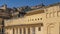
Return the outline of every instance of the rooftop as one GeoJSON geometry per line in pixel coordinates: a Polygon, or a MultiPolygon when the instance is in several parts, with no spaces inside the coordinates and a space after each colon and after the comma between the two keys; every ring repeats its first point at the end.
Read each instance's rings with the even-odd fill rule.
{"type": "Polygon", "coordinates": [[[8,8],[6,4],[1,6],[0,7],[0,17],[5,18],[3,17],[8,18],[6,17],[11,18],[12,18],[19,15],[19,17],[21,13],[21,17],[23,15],[24,16],[25,15],[26,16],[35,14],[42,13],[44,12],[43,8],[45,7],[49,7],[53,6],[60,5],[59,1],[58,3],[56,3],[46,6],[44,4],[40,4],[35,6],[29,7],[30,6],[26,6],[15,8],[16,7],[12,8],[8,8]]]}

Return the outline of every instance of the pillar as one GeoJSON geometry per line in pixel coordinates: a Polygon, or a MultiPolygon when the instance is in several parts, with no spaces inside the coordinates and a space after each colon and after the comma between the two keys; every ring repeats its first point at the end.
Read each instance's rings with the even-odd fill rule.
{"type": "Polygon", "coordinates": [[[24,32],[23,28],[21,28],[22,32],[22,34],[24,34],[24,32]]]}
{"type": "Polygon", "coordinates": [[[26,34],[28,34],[28,28],[26,28],[26,34]]]}
{"type": "Polygon", "coordinates": [[[15,28],[15,34],[18,34],[18,28],[15,28]]]}
{"type": "Polygon", "coordinates": [[[23,30],[23,34],[26,34],[26,28],[24,26],[23,30]]]}

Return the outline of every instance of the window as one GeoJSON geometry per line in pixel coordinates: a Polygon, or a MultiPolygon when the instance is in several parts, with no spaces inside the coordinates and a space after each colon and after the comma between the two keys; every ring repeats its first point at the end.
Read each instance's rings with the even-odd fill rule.
{"type": "Polygon", "coordinates": [[[40,18],[41,20],[43,19],[41,18],[40,18]]]}
{"type": "Polygon", "coordinates": [[[38,19],[39,21],[39,18],[38,19]]]}
{"type": "MultiPolygon", "coordinates": [[[[27,21],[29,22],[30,21],[34,21],[34,19],[28,19],[27,21]]],[[[35,19],[35,21],[38,20],[42,20],[42,18],[39,18],[35,19]]]]}
{"type": "Polygon", "coordinates": [[[43,23],[41,23],[41,26],[43,26],[43,23]]]}
{"type": "Polygon", "coordinates": [[[38,27],[38,31],[41,31],[41,27],[38,27]]]}

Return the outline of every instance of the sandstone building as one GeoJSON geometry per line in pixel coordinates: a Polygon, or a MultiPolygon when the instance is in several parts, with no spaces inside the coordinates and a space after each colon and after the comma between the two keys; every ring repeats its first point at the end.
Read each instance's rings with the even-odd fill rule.
{"type": "Polygon", "coordinates": [[[3,5],[0,10],[0,34],[60,34],[60,3],[54,3],[56,4],[52,4],[47,6],[42,5],[34,7],[27,7],[29,6],[18,8],[7,8],[7,5],[3,5]],[[34,8],[35,8],[35,9],[34,10],[34,8]]]}

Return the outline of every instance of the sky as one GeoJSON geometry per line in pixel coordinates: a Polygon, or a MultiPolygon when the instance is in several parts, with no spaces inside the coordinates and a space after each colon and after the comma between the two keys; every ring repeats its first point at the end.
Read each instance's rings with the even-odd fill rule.
{"type": "Polygon", "coordinates": [[[45,5],[47,5],[55,3],[60,2],[60,0],[0,0],[0,6],[4,4],[7,4],[8,7],[17,7],[28,6],[33,6],[43,3],[45,5]]]}

